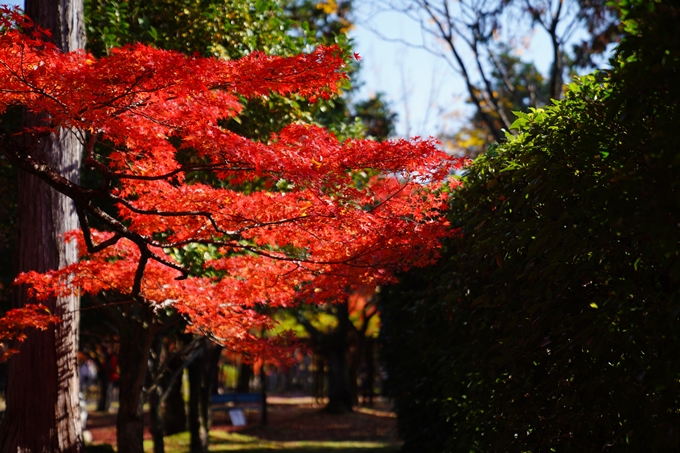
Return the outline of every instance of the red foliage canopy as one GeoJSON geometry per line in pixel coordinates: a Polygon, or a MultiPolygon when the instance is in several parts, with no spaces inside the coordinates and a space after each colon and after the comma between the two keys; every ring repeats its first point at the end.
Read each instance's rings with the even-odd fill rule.
{"type": "Polygon", "coordinates": [[[32,273],[21,275],[17,282],[31,285],[36,298],[78,290],[89,293],[112,291],[140,298],[157,307],[172,307],[182,313],[196,330],[207,333],[233,347],[246,347],[251,327],[268,321],[253,308],[258,304],[285,306],[299,299],[326,301],[346,293],[358,285],[375,285],[391,280],[393,272],[430,263],[435,258],[440,238],[449,233],[441,215],[447,197],[437,189],[459,162],[436,148],[434,140],[400,140],[381,143],[365,140],[338,141],[332,134],[317,126],[298,124],[288,125],[266,143],[251,141],[224,128],[221,120],[238,115],[243,107],[238,98],[295,93],[311,100],[335,94],[344,78],[344,57],[338,47],[324,47],[288,59],[255,52],[237,62],[203,58],[136,45],[115,49],[110,56],[98,59],[84,52],[62,53],[43,40],[43,33],[14,11],[3,9],[0,28],[0,113],[18,104],[49,118],[42,127],[21,132],[21,137],[3,135],[0,147],[11,163],[39,177],[76,202],[82,231],[72,236],[80,242],[81,262],[43,275],[32,273]],[[59,128],[71,130],[86,146],[85,169],[101,173],[102,186],[90,189],[69,181],[44,162],[36,161],[22,144],[59,128]],[[218,252],[206,262],[221,278],[193,276],[169,252],[197,243],[211,245],[218,252]],[[104,203],[115,203],[119,217],[110,216],[100,207],[104,203]],[[238,190],[246,181],[258,181],[259,191],[238,190]],[[382,175],[367,179],[356,176],[367,169],[382,175]],[[94,220],[109,232],[96,232],[88,226],[94,220]]]}

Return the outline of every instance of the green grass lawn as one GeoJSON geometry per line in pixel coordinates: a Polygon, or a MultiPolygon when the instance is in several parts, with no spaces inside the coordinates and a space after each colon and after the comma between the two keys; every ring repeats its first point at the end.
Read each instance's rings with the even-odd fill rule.
{"type": "MultiPolygon", "coordinates": [[[[398,445],[380,442],[360,441],[290,441],[284,442],[263,440],[256,437],[237,433],[230,433],[222,431],[215,431],[210,433],[210,452],[248,451],[252,453],[278,451],[309,453],[319,453],[331,451],[335,453],[385,453],[396,452],[400,449],[398,445]]],[[[174,435],[165,437],[165,453],[188,453],[190,440],[188,431],[174,435]]],[[[153,452],[153,441],[144,441],[145,452],[153,452]]]]}

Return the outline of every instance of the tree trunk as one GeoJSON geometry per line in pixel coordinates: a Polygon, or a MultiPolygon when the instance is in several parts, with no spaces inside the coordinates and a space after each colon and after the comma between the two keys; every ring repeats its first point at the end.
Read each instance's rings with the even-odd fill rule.
{"type": "MultiPolygon", "coordinates": [[[[164,419],[165,434],[168,435],[179,433],[187,430],[187,418],[184,399],[182,393],[182,372],[174,379],[168,379],[164,386],[169,390],[165,402],[163,415],[164,419]]],[[[171,362],[169,373],[172,376],[177,368],[183,366],[183,361],[178,357],[171,362]]]]}
{"type": "MultiPolygon", "coordinates": [[[[149,406],[150,424],[154,449],[154,453],[164,453],[164,420],[162,412],[162,398],[164,387],[160,382],[148,393],[149,406]]],[[[159,370],[162,359],[163,345],[163,335],[157,335],[153,342],[153,353],[149,362],[149,372],[146,379],[151,382],[151,376],[159,370]]]]}
{"type": "Polygon", "coordinates": [[[348,353],[350,358],[349,363],[349,382],[351,394],[351,398],[353,406],[359,406],[359,396],[360,388],[358,382],[361,369],[365,339],[361,332],[353,331],[352,334],[352,344],[348,349],[348,353]]]}
{"type": "Polygon", "coordinates": [[[321,348],[328,361],[328,403],[325,409],[329,412],[340,414],[352,411],[352,395],[349,376],[349,370],[347,358],[348,349],[349,317],[347,301],[336,305],[336,314],[338,321],[338,325],[332,333],[324,335],[321,340],[321,348]]]}
{"type": "Polygon", "coordinates": [[[371,407],[373,406],[374,385],[375,373],[375,340],[371,337],[367,337],[366,340],[364,354],[365,352],[365,361],[366,369],[363,386],[363,397],[364,405],[371,407]]]}
{"type": "Polygon", "coordinates": [[[202,377],[206,353],[204,348],[201,353],[188,365],[189,385],[190,390],[189,403],[189,425],[191,441],[190,442],[190,449],[191,453],[207,453],[208,449],[208,434],[207,407],[204,407],[202,377]]]}
{"type": "Polygon", "coordinates": [[[314,357],[315,368],[314,375],[314,392],[315,402],[319,403],[323,400],[324,396],[325,380],[325,366],[326,366],[324,358],[321,354],[315,354],[314,357]]]}
{"type": "Polygon", "coordinates": [[[318,351],[325,359],[328,366],[327,376],[328,380],[328,403],[325,410],[332,413],[340,414],[353,411],[353,409],[348,362],[347,358],[349,342],[348,336],[350,331],[350,322],[347,300],[334,305],[338,325],[329,333],[322,332],[315,328],[303,315],[299,315],[298,319],[310,335],[318,351]]]}
{"type": "Polygon", "coordinates": [[[236,391],[242,393],[246,393],[250,392],[250,386],[251,378],[254,376],[252,364],[248,363],[241,363],[239,368],[239,372],[237,382],[236,391]]]}
{"type": "MultiPolygon", "coordinates": [[[[79,298],[72,296],[42,301],[51,311],[63,319],[62,323],[44,332],[32,332],[21,348],[21,353],[12,358],[9,365],[7,408],[0,430],[0,444],[3,452],[83,452],[77,368],[78,315],[79,298]]],[[[78,228],[78,219],[72,202],[33,176],[19,172],[17,272],[33,270],[41,272],[66,266],[78,260],[75,243],[64,243],[64,233],[78,228]]],[[[50,29],[56,45],[66,52],[84,47],[83,0],[26,0],[26,13],[42,28],[50,29]]],[[[74,182],[78,182],[82,148],[75,136],[66,130],[29,144],[32,156],[46,162],[74,182]]],[[[21,287],[15,291],[14,306],[19,307],[35,301],[28,297],[25,288],[21,287]]],[[[25,118],[25,125],[44,125],[43,119],[28,113],[25,118]]]]}
{"type": "Polygon", "coordinates": [[[211,423],[210,412],[210,397],[215,388],[218,373],[217,369],[222,347],[202,337],[200,346],[201,352],[188,366],[190,394],[189,399],[189,426],[191,441],[190,440],[191,453],[208,453],[208,435],[211,423]]]}
{"type": "Polygon", "coordinates": [[[107,353],[104,357],[104,362],[97,361],[98,376],[99,388],[99,396],[97,406],[97,411],[101,412],[105,412],[109,410],[110,405],[111,401],[109,399],[108,389],[109,385],[108,355],[107,353]]]}
{"type": "Polygon", "coordinates": [[[325,410],[332,413],[340,414],[352,411],[352,396],[349,379],[349,372],[346,354],[346,348],[341,345],[337,342],[332,345],[326,350],[326,354],[329,368],[328,373],[328,403],[325,410]]]}
{"type": "Polygon", "coordinates": [[[266,378],[265,363],[264,360],[260,369],[259,378],[260,387],[261,405],[260,409],[261,411],[260,426],[267,426],[268,421],[267,418],[267,409],[268,411],[267,402],[267,387],[266,378]]]}
{"type": "Polygon", "coordinates": [[[116,421],[117,435],[117,448],[119,452],[132,453],[143,453],[143,397],[142,392],[147,366],[147,362],[154,333],[153,314],[147,312],[148,308],[135,302],[127,313],[126,322],[119,323],[120,343],[118,362],[120,374],[119,381],[119,408],[116,421]],[[144,319],[133,319],[133,311],[137,311],[144,319]]]}

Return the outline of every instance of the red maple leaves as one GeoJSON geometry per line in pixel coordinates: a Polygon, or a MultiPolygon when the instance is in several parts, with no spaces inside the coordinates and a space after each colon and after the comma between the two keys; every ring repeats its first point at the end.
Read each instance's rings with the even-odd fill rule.
{"type": "Polygon", "coordinates": [[[51,324],[61,322],[60,318],[49,313],[45,306],[41,304],[30,304],[20,308],[9,310],[4,317],[0,318],[0,363],[6,360],[12,355],[19,352],[13,345],[23,342],[26,338],[27,332],[33,329],[42,330],[46,330],[51,324]]]}
{"type": "Polygon", "coordinates": [[[447,195],[438,189],[452,168],[462,163],[439,150],[433,140],[400,140],[381,143],[365,140],[340,141],[320,127],[298,124],[287,126],[264,143],[249,140],[223,128],[221,120],[238,115],[242,108],[238,98],[293,93],[313,99],[336,93],[344,79],[345,56],[337,47],[323,47],[288,59],[255,53],[237,61],[198,58],[138,45],[117,49],[101,60],[83,52],[64,54],[41,41],[40,33],[30,37],[7,24],[21,22],[23,30],[31,25],[5,8],[0,46],[0,112],[12,105],[23,105],[50,118],[42,128],[24,132],[25,136],[67,128],[86,145],[86,167],[101,174],[101,187],[88,188],[72,183],[5,137],[3,151],[13,163],[41,178],[75,201],[81,221],[81,262],[43,275],[28,272],[17,281],[31,285],[37,298],[73,291],[91,292],[110,291],[141,298],[158,307],[172,307],[186,316],[195,330],[209,333],[224,342],[247,343],[252,326],[266,325],[269,321],[252,308],[257,305],[286,306],[299,299],[326,301],[346,294],[356,287],[389,282],[396,271],[433,262],[440,238],[450,233],[442,217],[447,195]],[[220,278],[191,275],[176,258],[183,247],[198,243],[214,248],[204,265],[220,278]],[[110,201],[118,207],[118,220],[104,211],[99,205],[110,201]],[[243,181],[259,181],[260,190],[240,191],[243,181]],[[104,225],[109,232],[96,232],[89,227],[91,220],[104,225]]]}

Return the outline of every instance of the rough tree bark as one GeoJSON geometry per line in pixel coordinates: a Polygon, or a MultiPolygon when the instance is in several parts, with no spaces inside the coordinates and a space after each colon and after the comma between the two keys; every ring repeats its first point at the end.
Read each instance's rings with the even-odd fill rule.
{"type": "MultiPolygon", "coordinates": [[[[44,302],[51,312],[62,317],[63,322],[48,331],[32,333],[21,348],[21,352],[10,360],[7,395],[7,408],[0,430],[0,443],[3,452],[82,452],[83,448],[80,418],[77,354],[79,299],[74,296],[48,300],[44,302]]],[[[33,176],[20,172],[19,177],[17,267],[18,272],[33,270],[43,272],[70,264],[78,258],[75,244],[64,243],[63,233],[78,228],[78,219],[72,202],[33,176]]],[[[51,29],[54,43],[66,52],[84,47],[85,41],[82,0],[26,0],[26,12],[40,28],[51,29]]],[[[27,140],[31,155],[46,162],[70,180],[78,183],[82,146],[70,132],[62,131],[45,137],[32,137],[27,140]]],[[[17,288],[13,304],[18,307],[34,302],[27,294],[24,288],[17,288]]],[[[38,116],[26,114],[25,125],[44,124],[38,116]]]]}

